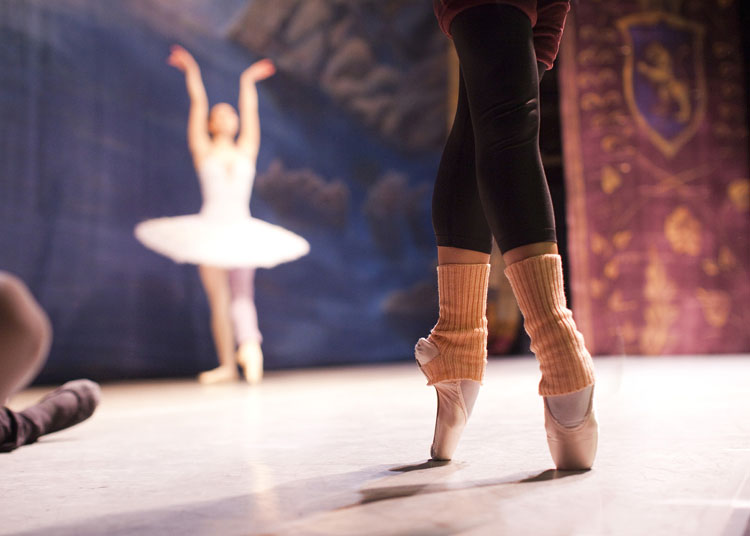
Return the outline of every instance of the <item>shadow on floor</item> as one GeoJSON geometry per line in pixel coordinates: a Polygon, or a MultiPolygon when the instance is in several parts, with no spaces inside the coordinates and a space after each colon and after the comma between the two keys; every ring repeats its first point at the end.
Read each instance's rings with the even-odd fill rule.
{"type": "Polygon", "coordinates": [[[198,535],[209,534],[265,534],[283,532],[290,526],[297,526],[304,519],[324,513],[351,509],[371,503],[425,494],[434,494],[483,487],[541,482],[575,475],[579,472],[563,472],[548,470],[538,473],[526,473],[479,481],[462,481],[449,478],[465,467],[464,463],[427,461],[397,467],[373,466],[357,471],[294,481],[261,491],[204,502],[175,504],[161,508],[99,516],[91,512],[88,518],[76,523],[63,526],[55,526],[19,533],[18,536],[90,536],[104,534],[111,536],[162,534],[198,535]]]}
{"type": "Polygon", "coordinates": [[[408,473],[416,471],[426,471],[408,480],[416,480],[409,482],[399,475],[386,477],[360,489],[361,500],[357,503],[343,507],[348,508],[379,501],[401,498],[421,494],[437,493],[502,485],[536,483],[559,479],[583,474],[589,471],[560,471],[551,469],[529,475],[528,473],[508,475],[504,477],[479,481],[449,481],[448,477],[462,468],[466,464],[430,460],[420,463],[390,468],[391,472],[408,473]],[[430,469],[434,469],[429,473],[425,472],[430,469]]]}

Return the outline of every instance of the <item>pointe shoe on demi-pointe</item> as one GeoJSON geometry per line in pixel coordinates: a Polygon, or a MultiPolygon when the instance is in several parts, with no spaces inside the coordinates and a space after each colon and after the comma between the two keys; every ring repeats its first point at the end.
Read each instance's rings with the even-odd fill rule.
{"type": "Polygon", "coordinates": [[[263,355],[260,344],[256,342],[248,342],[240,345],[237,354],[238,363],[242,366],[245,379],[248,383],[253,384],[259,383],[263,377],[263,355]]]}
{"type": "MultiPolygon", "coordinates": [[[[447,461],[451,460],[459,441],[464,428],[470,416],[479,392],[480,382],[472,380],[446,380],[433,384],[437,394],[437,410],[433,441],[430,453],[433,460],[447,461]]],[[[433,343],[424,338],[420,338],[415,348],[415,356],[420,367],[438,356],[440,352],[433,343]]]]}
{"type": "Polygon", "coordinates": [[[593,407],[593,395],[586,415],[581,423],[573,427],[566,427],[559,423],[552,414],[545,397],[544,405],[545,426],[550,453],[558,470],[587,470],[592,467],[597,450],[598,438],[598,425],[593,407]]]}
{"type": "Polygon", "coordinates": [[[235,366],[220,366],[214,369],[200,373],[198,376],[199,383],[207,385],[221,383],[234,382],[240,377],[235,366]]]}
{"type": "Polygon", "coordinates": [[[431,459],[436,460],[451,460],[457,446],[464,428],[469,418],[480,387],[479,382],[471,380],[458,380],[454,381],[444,381],[434,384],[437,394],[438,404],[433,442],[431,448],[431,459]]]}

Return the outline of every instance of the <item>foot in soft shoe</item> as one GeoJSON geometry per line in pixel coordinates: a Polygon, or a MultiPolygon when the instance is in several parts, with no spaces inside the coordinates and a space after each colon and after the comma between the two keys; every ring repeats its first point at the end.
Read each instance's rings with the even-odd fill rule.
{"type": "Polygon", "coordinates": [[[29,409],[46,413],[41,435],[48,434],[73,426],[89,418],[94,412],[100,401],[101,391],[99,384],[89,380],[81,379],[68,382],[46,395],[37,405],[29,409]]]}
{"type": "Polygon", "coordinates": [[[587,410],[581,421],[574,426],[564,426],[553,414],[547,399],[545,397],[544,404],[545,426],[549,448],[554,462],[558,470],[587,470],[592,467],[597,450],[598,440],[598,425],[593,407],[593,389],[592,391],[587,410]]]}
{"type": "Polygon", "coordinates": [[[257,384],[263,379],[263,362],[264,358],[260,344],[256,342],[247,342],[241,344],[237,352],[237,362],[241,365],[246,381],[250,384],[257,384]]]}
{"type": "MultiPolygon", "coordinates": [[[[437,395],[437,411],[433,441],[431,449],[431,459],[436,460],[450,460],[457,446],[464,428],[470,416],[480,388],[481,383],[471,380],[449,380],[440,382],[434,384],[437,395]]],[[[439,349],[430,341],[421,337],[415,348],[415,357],[420,365],[426,364],[439,355],[439,349]]]]}
{"type": "Polygon", "coordinates": [[[223,365],[216,368],[203,372],[198,375],[198,379],[199,383],[206,385],[220,384],[223,383],[236,382],[239,378],[237,367],[232,365],[223,365]]]}

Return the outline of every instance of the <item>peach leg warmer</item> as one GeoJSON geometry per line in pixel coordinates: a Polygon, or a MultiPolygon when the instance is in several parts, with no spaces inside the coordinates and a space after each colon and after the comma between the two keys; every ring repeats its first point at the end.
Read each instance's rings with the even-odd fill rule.
{"type": "Polygon", "coordinates": [[[482,381],[487,358],[487,330],[486,305],[490,267],[490,264],[447,264],[438,266],[439,318],[428,339],[438,347],[439,354],[436,358],[421,367],[428,379],[428,385],[445,380],[459,380],[464,379],[482,381]]]}
{"type": "Polygon", "coordinates": [[[578,391],[594,383],[593,361],[585,346],[582,334],[578,331],[571,312],[567,307],[564,289],[561,259],[559,255],[548,254],[531,257],[509,265],[505,271],[525,320],[524,326],[531,340],[531,348],[538,360],[542,376],[539,388],[539,395],[546,396],[564,394],[578,391]]]}

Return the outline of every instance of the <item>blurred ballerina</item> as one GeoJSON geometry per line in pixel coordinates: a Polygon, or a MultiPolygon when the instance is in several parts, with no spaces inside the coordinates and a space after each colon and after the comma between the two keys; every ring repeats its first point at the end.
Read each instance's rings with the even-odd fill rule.
{"type": "Polygon", "coordinates": [[[239,115],[228,103],[218,103],[209,110],[208,101],[198,64],[190,53],[179,45],[174,45],[167,62],[184,73],[190,101],[188,125],[188,143],[200,183],[203,203],[199,214],[153,219],[136,225],[135,236],[147,247],[176,261],[196,264],[210,304],[212,329],[220,367],[199,374],[199,380],[204,384],[238,380],[237,364],[242,365],[246,380],[251,383],[261,381],[263,372],[263,356],[260,345],[261,341],[253,295],[255,267],[267,268],[296,259],[308,253],[310,245],[303,238],[285,229],[250,216],[249,205],[260,141],[260,129],[256,83],[273,75],[276,69],[269,59],[260,60],[246,69],[240,76],[239,115]]]}

